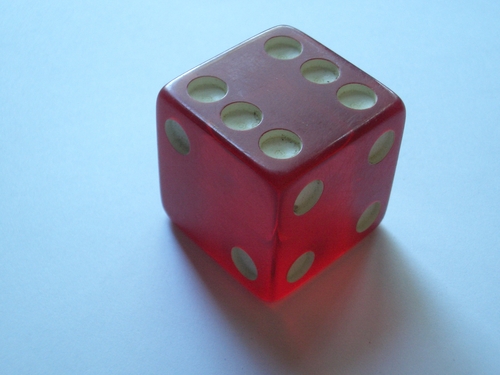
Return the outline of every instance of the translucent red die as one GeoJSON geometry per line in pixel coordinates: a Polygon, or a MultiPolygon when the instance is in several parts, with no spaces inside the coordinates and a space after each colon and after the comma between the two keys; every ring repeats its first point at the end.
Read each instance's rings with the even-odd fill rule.
{"type": "Polygon", "coordinates": [[[405,107],[399,97],[373,78],[305,34],[291,27],[279,26],[258,35],[173,80],[160,91],[157,103],[157,128],[161,192],[164,207],[171,219],[217,262],[252,292],[268,302],[280,299],[322,270],[375,229],[385,214],[393,181],[405,120],[405,107]]]}

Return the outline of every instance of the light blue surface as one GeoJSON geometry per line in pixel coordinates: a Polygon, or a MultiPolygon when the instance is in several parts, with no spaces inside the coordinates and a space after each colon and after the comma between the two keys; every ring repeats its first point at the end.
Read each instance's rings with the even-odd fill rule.
{"type": "Polygon", "coordinates": [[[0,374],[497,374],[500,367],[500,264],[499,131],[500,3],[493,1],[343,1],[257,1],[247,2],[52,2],[19,1],[0,4],[0,374]],[[406,103],[408,116],[391,202],[383,225],[363,243],[290,298],[270,307],[248,294],[171,225],[160,204],[156,153],[155,102],[158,90],[172,78],[240,42],[276,24],[290,24],[311,35],[397,92],[406,103]]]}

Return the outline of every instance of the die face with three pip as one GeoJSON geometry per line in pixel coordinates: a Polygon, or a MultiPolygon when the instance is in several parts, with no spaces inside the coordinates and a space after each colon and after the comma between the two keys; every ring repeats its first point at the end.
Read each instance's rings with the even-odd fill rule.
{"type": "Polygon", "coordinates": [[[163,205],[170,218],[219,264],[256,295],[267,301],[280,299],[308,280],[368,235],[381,221],[387,208],[405,121],[405,108],[400,98],[376,80],[302,32],[287,26],[279,26],[260,34],[173,80],[160,91],[157,103],[157,128],[161,192],[163,205]]]}

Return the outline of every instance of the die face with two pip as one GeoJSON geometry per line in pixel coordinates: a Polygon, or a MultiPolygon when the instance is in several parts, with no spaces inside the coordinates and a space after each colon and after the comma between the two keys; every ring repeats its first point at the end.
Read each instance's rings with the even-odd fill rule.
{"type": "Polygon", "coordinates": [[[287,26],[279,26],[260,34],[173,80],[160,91],[157,103],[157,128],[161,192],[163,205],[171,220],[235,278],[266,302],[280,299],[307,281],[364,238],[381,222],[387,208],[405,121],[405,108],[400,98],[376,80],[302,32],[287,26]]]}

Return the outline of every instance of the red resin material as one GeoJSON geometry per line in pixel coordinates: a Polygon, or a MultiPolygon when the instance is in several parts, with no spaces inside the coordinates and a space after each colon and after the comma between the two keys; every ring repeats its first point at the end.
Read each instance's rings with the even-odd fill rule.
{"type": "Polygon", "coordinates": [[[405,108],[400,98],[376,80],[319,43],[294,28],[281,26],[262,33],[173,80],[159,92],[157,104],[157,129],[161,191],[164,208],[174,223],[184,231],[219,264],[256,295],[268,302],[280,299],[307,281],[364,238],[380,223],[386,211],[400,147],[405,118],[405,108]],[[301,149],[296,156],[284,159],[267,156],[260,147],[261,136],[274,128],[292,131],[300,139],[301,149]],[[236,130],[227,126],[222,120],[221,113],[226,106],[236,102],[250,102],[262,112],[260,125],[247,130],[236,130]],[[217,77],[227,85],[227,94],[215,102],[199,102],[188,93],[188,84],[198,77],[217,77]],[[354,82],[368,88],[376,95],[375,105],[365,109],[355,109],[341,103],[341,88],[354,82]],[[331,82],[319,84],[306,79],[301,72],[304,63],[314,59],[324,59],[338,68],[338,77],[331,82]],[[288,59],[274,58],[266,52],[266,43],[270,38],[287,36],[300,44],[298,56],[288,59]],[[309,211],[298,215],[296,198],[305,186],[316,179],[322,182],[323,189],[319,198],[305,198],[305,205],[313,205],[309,211]],[[183,129],[189,141],[187,148],[174,148],[172,140],[166,135],[166,123],[172,119],[183,129]],[[391,133],[393,141],[372,160],[369,155],[379,137],[391,133]],[[236,247],[242,249],[251,258],[250,262],[239,253],[231,250],[236,247]],[[363,212],[374,203],[373,210],[368,209],[367,220],[362,219],[363,212]]]}

